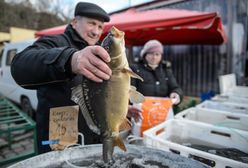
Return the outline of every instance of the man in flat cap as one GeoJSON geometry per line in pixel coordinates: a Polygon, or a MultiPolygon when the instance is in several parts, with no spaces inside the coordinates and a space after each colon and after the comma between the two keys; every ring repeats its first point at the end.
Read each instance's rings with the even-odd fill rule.
{"type": "MultiPolygon", "coordinates": [[[[96,82],[102,82],[109,79],[111,75],[111,69],[106,65],[110,60],[109,54],[99,44],[99,40],[104,28],[104,22],[108,22],[110,19],[108,14],[100,7],[92,3],[80,2],[76,5],[75,12],[75,16],[71,23],[66,28],[64,34],[49,36],[44,36],[40,38],[32,45],[28,47],[23,51],[15,56],[12,62],[11,69],[12,76],[19,85],[27,89],[37,89],[38,105],[36,115],[38,142],[38,152],[42,153],[50,151],[49,145],[42,145],[42,141],[47,141],[49,138],[49,112],[50,108],[58,107],[71,106],[75,105],[75,103],[71,101],[71,89],[79,79],[79,75],[90,79],[96,82]]],[[[78,124],[79,132],[83,132],[85,144],[99,143],[99,137],[89,129],[80,111],[79,113],[78,124]]]]}

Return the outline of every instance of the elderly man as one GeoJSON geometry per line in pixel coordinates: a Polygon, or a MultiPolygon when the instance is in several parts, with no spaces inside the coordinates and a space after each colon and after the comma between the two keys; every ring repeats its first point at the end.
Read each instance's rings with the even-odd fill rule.
{"type": "MultiPolygon", "coordinates": [[[[42,145],[42,141],[48,140],[49,130],[49,108],[75,105],[75,103],[71,101],[71,87],[75,86],[76,83],[80,82],[80,76],[83,76],[97,82],[101,82],[110,78],[112,72],[111,71],[107,64],[110,60],[109,54],[99,44],[99,38],[103,32],[104,22],[108,22],[110,19],[107,13],[100,7],[92,3],[80,2],[76,5],[74,18],[68,26],[63,34],[51,36],[45,36],[40,38],[33,44],[20,53],[15,56],[12,62],[11,71],[13,77],[20,86],[29,89],[37,89],[38,105],[36,116],[38,141],[38,152],[42,153],[50,151],[49,146],[42,145]]],[[[78,124],[79,132],[83,132],[85,139],[85,144],[99,143],[99,136],[93,133],[88,127],[81,113],[79,113],[78,124]]]]}

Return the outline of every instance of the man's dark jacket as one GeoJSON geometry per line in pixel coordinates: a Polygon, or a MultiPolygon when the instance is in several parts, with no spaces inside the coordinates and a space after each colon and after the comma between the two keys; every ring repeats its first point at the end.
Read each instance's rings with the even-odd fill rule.
{"type": "Polygon", "coordinates": [[[160,63],[158,67],[154,70],[150,67],[148,65],[145,61],[141,61],[140,63],[132,65],[131,68],[133,71],[142,77],[144,81],[143,82],[137,79],[132,78],[132,85],[136,87],[139,92],[146,96],[165,97],[169,97],[170,93],[175,92],[179,94],[181,100],[182,100],[183,94],[183,93],[176,80],[172,72],[171,67],[169,62],[164,61],[160,63]]]}
{"type": "MultiPolygon", "coordinates": [[[[71,25],[68,25],[64,34],[52,36],[45,36],[39,39],[33,44],[20,53],[15,56],[12,62],[11,69],[12,76],[18,84],[27,89],[37,89],[38,105],[36,115],[38,142],[38,150],[40,154],[50,150],[49,146],[45,146],[41,145],[41,141],[45,141],[48,140],[49,130],[49,108],[74,105],[76,104],[70,100],[71,96],[71,87],[74,86],[76,77],[71,71],[70,60],[73,53],[88,46],[87,42],[82,39],[72,27],[71,25]]],[[[78,123],[79,132],[83,133],[84,135],[85,144],[99,143],[99,137],[89,129],[80,111],[79,113],[78,123]]]]}

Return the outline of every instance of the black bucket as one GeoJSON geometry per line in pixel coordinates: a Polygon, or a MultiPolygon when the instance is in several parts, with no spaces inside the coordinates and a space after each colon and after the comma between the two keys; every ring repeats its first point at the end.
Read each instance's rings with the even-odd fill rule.
{"type": "Polygon", "coordinates": [[[142,146],[132,145],[126,145],[127,149],[127,152],[122,151],[117,147],[115,147],[113,158],[115,158],[113,162],[108,164],[104,164],[102,160],[102,145],[88,145],[84,146],[69,148],[63,151],[54,151],[39,155],[29,159],[22,161],[11,166],[8,168],[68,168],[73,167],[102,168],[106,167],[115,168],[172,168],[201,168],[208,167],[201,163],[179,155],[172,153],[150,148],[142,146]]]}

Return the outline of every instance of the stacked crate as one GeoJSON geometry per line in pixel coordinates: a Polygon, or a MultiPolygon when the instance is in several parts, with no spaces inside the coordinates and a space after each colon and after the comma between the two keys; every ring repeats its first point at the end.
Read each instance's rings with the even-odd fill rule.
{"type": "Polygon", "coordinates": [[[165,122],[144,132],[144,143],[148,146],[176,153],[189,158],[197,160],[211,167],[222,168],[248,168],[248,97],[248,93],[248,88],[243,87],[240,91],[236,85],[234,89],[227,89],[226,92],[216,96],[211,100],[205,101],[193,108],[189,108],[177,114],[174,119],[165,122]],[[226,155],[220,154],[220,149],[227,149],[231,151],[232,158],[226,155]],[[205,149],[205,146],[210,147],[210,151],[205,149]],[[237,150],[240,157],[236,157],[237,150]]]}

